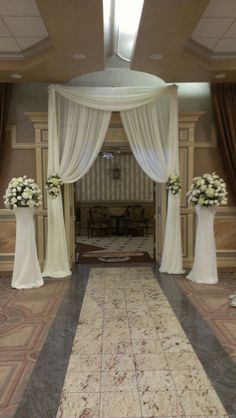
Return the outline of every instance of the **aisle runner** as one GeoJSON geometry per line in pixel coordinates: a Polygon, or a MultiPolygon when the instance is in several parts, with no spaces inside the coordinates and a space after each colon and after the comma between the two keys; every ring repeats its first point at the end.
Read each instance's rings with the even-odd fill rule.
{"type": "Polygon", "coordinates": [[[217,395],[207,377],[173,311],[158,284],[150,268],[96,268],[91,271],[74,342],[57,418],[90,417],[112,418],[125,417],[143,417],[188,416],[221,417],[227,415],[217,395]]]}

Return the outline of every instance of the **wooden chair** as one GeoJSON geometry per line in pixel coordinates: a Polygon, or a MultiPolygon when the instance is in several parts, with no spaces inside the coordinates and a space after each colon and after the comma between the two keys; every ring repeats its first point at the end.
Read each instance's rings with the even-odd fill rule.
{"type": "Polygon", "coordinates": [[[144,209],[142,206],[138,205],[134,205],[132,206],[127,206],[125,212],[125,217],[126,233],[127,237],[131,231],[133,235],[134,234],[139,234],[144,235],[146,231],[146,235],[148,236],[148,219],[144,217],[144,209]]]}
{"type": "Polygon", "coordinates": [[[87,225],[88,237],[92,237],[94,232],[97,231],[102,231],[108,236],[110,236],[111,230],[111,219],[109,214],[108,207],[104,206],[94,206],[96,207],[91,207],[89,210],[89,216],[87,225]]]}

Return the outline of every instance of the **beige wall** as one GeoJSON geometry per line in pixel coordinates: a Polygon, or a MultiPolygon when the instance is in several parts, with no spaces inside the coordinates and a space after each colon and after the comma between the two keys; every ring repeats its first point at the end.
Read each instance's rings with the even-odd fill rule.
{"type": "Polygon", "coordinates": [[[14,132],[10,131],[6,131],[7,139],[6,148],[3,156],[1,161],[0,170],[0,208],[4,208],[3,196],[10,180],[12,177],[16,177],[24,175],[24,174],[30,177],[35,178],[35,153],[34,149],[19,149],[15,148],[14,139],[14,132]]]}

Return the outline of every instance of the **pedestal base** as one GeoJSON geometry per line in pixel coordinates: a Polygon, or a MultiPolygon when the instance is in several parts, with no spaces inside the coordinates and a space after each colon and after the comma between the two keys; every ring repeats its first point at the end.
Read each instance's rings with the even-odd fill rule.
{"type": "Polygon", "coordinates": [[[37,256],[37,251],[35,239],[35,233],[33,216],[34,214],[34,209],[28,208],[21,208],[19,207],[14,210],[16,218],[16,241],[13,274],[11,285],[13,288],[20,289],[38,288],[44,284],[37,256]]]}
{"type": "Polygon", "coordinates": [[[216,207],[203,207],[196,205],[195,207],[198,218],[197,232],[196,236],[195,251],[195,256],[192,270],[187,277],[189,279],[196,283],[207,284],[214,284],[218,283],[218,278],[216,258],[216,253],[214,232],[213,225],[216,207]]]}

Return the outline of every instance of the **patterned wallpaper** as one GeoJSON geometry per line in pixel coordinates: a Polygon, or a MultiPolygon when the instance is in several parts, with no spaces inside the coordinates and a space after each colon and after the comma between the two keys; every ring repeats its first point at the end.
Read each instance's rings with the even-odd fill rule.
{"type": "Polygon", "coordinates": [[[76,201],[98,201],[102,200],[109,201],[113,200],[136,201],[153,201],[153,183],[140,168],[137,163],[132,154],[126,155],[117,155],[112,159],[107,159],[99,156],[87,174],[80,180],[76,184],[76,201]],[[121,179],[117,180],[112,179],[112,168],[119,167],[121,170],[121,179]]]}

